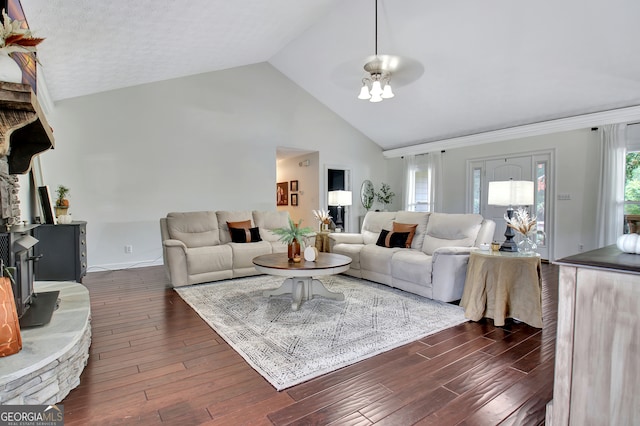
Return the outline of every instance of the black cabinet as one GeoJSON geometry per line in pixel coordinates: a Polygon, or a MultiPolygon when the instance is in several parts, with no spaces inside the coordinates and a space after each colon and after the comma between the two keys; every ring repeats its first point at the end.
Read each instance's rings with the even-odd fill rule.
{"type": "Polygon", "coordinates": [[[67,281],[74,280],[78,282],[82,282],[82,277],[86,274],[87,264],[86,221],[75,221],[68,224],[42,224],[33,230],[34,237],[39,241],[34,247],[34,256],[41,256],[34,264],[35,281],[67,281]]]}

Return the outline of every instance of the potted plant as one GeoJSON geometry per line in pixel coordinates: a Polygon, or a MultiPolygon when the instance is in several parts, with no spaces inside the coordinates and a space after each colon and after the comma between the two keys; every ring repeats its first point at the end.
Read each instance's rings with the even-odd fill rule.
{"type": "Polygon", "coordinates": [[[69,207],[69,200],[66,198],[70,191],[69,188],[62,185],[59,185],[56,191],[57,197],[55,205],[56,211],[56,216],[66,215],[69,207]]]}
{"type": "Polygon", "coordinates": [[[390,190],[390,186],[383,182],[380,190],[376,194],[376,199],[384,205],[383,210],[386,211],[387,207],[392,201],[393,197],[396,196],[394,192],[390,190]]]}
{"type": "Polygon", "coordinates": [[[284,228],[277,228],[272,230],[272,232],[280,237],[278,240],[288,245],[288,259],[293,260],[296,255],[300,258],[301,247],[304,243],[304,238],[314,234],[314,231],[309,227],[300,228],[302,221],[301,219],[296,225],[290,217],[289,219],[289,226],[284,228]]]}

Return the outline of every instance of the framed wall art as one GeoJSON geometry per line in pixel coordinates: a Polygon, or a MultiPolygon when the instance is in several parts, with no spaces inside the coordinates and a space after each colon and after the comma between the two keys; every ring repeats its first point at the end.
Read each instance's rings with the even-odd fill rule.
{"type": "Polygon", "coordinates": [[[292,193],[291,196],[291,205],[294,206],[298,206],[298,194],[296,193],[292,193]]]}
{"type": "Polygon", "coordinates": [[[293,192],[297,192],[298,190],[298,180],[293,180],[291,181],[290,182],[290,191],[293,192]]]}
{"type": "Polygon", "coordinates": [[[289,188],[288,182],[279,182],[281,183],[277,183],[276,192],[276,196],[277,206],[284,206],[288,205],[288,186],[289,188]]]}

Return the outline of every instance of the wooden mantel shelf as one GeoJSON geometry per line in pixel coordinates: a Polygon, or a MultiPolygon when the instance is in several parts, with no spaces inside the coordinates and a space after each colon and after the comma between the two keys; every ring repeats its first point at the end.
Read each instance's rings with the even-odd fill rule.
{"type": "Polygon", "coordinates": [[[30,169],[33,156],[54,147],[54,139],[52,131],[40,106],[36,96],[29,85],[16,83],[0,82],[0,157],[7,156],[9,167],[9,174],[26,174],[30,169]]]}

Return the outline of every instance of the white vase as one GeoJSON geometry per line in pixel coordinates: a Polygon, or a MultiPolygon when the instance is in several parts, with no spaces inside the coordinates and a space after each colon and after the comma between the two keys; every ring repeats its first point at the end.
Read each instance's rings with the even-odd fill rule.
{"type": "Polygon", "coordinates": [[[16,61],[9,55],[0,53],[0,81],[18,83],[22,83],[22,71],[20,67],[16,61]]]}

